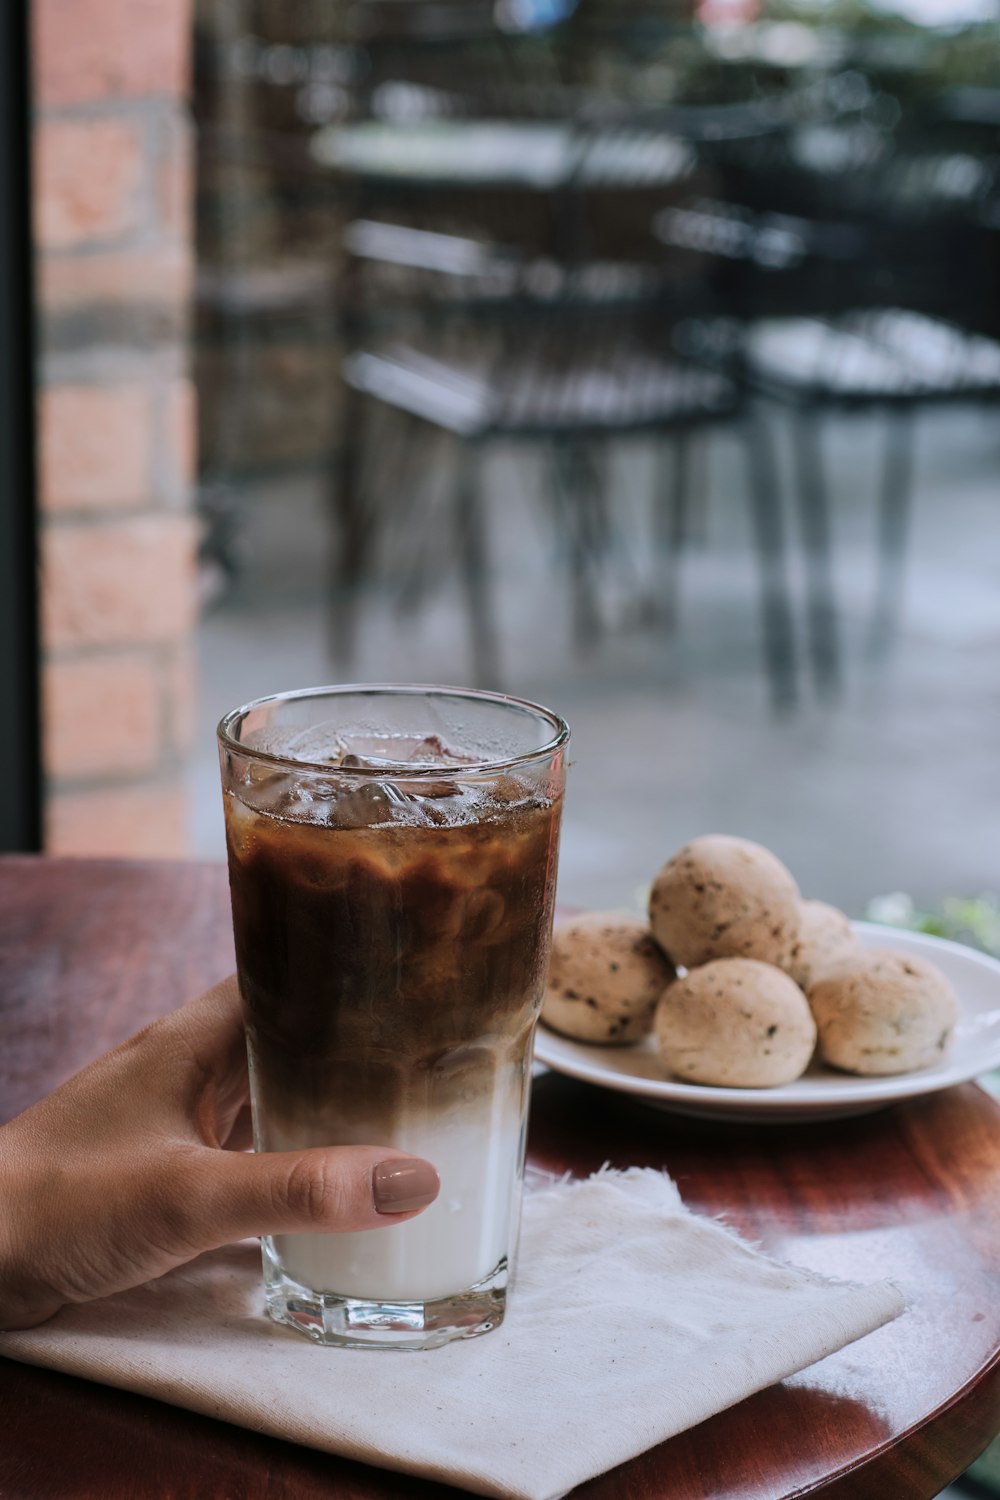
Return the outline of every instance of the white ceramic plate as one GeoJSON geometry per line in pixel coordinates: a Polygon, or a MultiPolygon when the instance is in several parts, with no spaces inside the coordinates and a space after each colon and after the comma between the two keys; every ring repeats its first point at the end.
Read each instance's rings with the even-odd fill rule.
{"type": "Polygon", "coordinates": [[[951,980],[960,1002],[960,1017],[950,1055],[930,1069],[891,1077],[867,1079],[839,1073],[815,1062],[799,1080],[777,1088],[756,1090],[692,1085],[664,1075],[653,1039],[627,1047],[604,1047],[570,1040],[540,1025],[536,1034],[535,1059],[558,1072],[640,1098],[655,1106],[678,1113],[712,1119],[775,1122],[829,1118],[870,1112],[907,1098],[942,1090],[1000,1066],[1000,961],[948,940],[867,923],[854,923],[862,947],[887,949],[931,959],[951,980]]]}

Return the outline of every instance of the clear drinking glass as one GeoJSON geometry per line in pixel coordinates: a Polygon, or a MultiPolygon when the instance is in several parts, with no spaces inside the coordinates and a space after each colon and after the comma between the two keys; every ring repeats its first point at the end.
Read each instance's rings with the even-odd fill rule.
{"type": "Polygon", "coordinates": [[[493,694],[438,687],[350,686],[287,693],[229,712],[218,728],[238,972],[246,1025],[256,1150],[273,1151],[342,1144],[390,1145],[436,1164],[441,1192],[433,1205],[407,1224],[348,1234],[293,1234],[263,1239],[264,1275],[269,1315],[323,1343],[421,1348],[488,1331],[502,1320],[518,1235],[533,1033],[542,997],[552,920],[568,727],[557,715],[530,703],[493,694]]]}

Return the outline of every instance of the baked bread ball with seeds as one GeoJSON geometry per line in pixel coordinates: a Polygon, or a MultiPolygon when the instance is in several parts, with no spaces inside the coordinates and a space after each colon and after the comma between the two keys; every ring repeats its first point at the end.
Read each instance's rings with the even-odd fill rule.
{"type": "Polygon", "coordinates": [[[612,1044],[635,1042],[649,1033],[656,1004],[666,985],[675,977],[675,969],[653,940],[647,926],[638,919],[613,913],[589,913],[559,923],[554,932],[542,1018],[548,1026],[570,1037],[589,1042],[612,1044]]]}
{"type": "Polygon", "coordinates": [[[807,996],[818,1026],[820,1055],[829,1065],[864,1076],[883,1076],[922,1069],[942,1060],[949,1049],[958,1015],[957,999],[949,981],[932,962],[892,951],[870,950],[859,953],[812,983],[807,996]]]}
{"type": "Polygon", "coordinates": [[[687,843],[663,866],[652,886],[649,907],[652,935],[674,962],[690,969],[720,958],[743,957],[786,966],[800,930],[800,896],[796,882],[787,869],[770,851],[746,839],[710,834],[687,843]]]}
{"type": "Polygon", "coordinates": [[[665,991],[655,1014],[655,1031],[662,1060],[669,1071],[686,1082],[727,1087],[769,1088],[793,1081],[804,1072],[813,1054],[817,1028],[802,990],[780,969],[753,959],[729,958],[709,962],[676,981],[665,991]]]}
{"type": "Polygon", "coordinates": [[[800,904],[800,929],[786,968],[791,977],[805,990],[816,980],[843,961],[852,958],[858,951],[858,943],[849,919],[837,908],[819,900],[803,900],[800,904]]]}

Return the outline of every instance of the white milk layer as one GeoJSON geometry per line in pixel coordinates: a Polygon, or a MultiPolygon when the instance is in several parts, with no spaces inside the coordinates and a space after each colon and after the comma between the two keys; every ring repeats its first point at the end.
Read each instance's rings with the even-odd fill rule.
{"type": "MultiPolygon", "coordinates": [[[[503,1258],[512,1254],[517,1233],[520,1198],[519,1176],[523,1145],[518,1090],[512,1090],[513,1097],[491,1098],[482,1105],[460,1107],[420,1119],[411,1114],[387,1144],[435,1164],[442,1182],[439,1196],[430,1207],[406,1223],[355,1233],[303,1234],[274,1237],[274,1248],[287,1275],[312,1290],[377,1301],[424,1301],[449,1296],[466,1290],[491,1274],[503,1258]]],[[[272,1128],[268,1132],[268,1149],[289,1150],[321,1144],[312,1132],[272,1128]]]]}

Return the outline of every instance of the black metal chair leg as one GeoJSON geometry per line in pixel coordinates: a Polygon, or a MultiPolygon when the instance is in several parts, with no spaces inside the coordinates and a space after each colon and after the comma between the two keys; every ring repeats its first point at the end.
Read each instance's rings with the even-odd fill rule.
{"type": "Polygon", "coordinates": [[[690,431],[690,454],[688,484],[689,488],[689,499],[687,504],[686,543],[704,547],[708,538],[709,497],[708,488],[710,441],[710,429],[696,428],[690,431]]]}
{"type": "Polygon", "coordinates": [[[824,476],[818,418],[813,410],[796,413],[793,424],[797,474],[797,499],[806,560],[807,602],[810,654],[817,691],[824,696],[834,696],[840,687],[841,669],[831,551],[829,504],[824,476]]]}
{"type": "Polygon", "coordinates": [[[882,656],[888,648],[897,623],[902,592],[905,557],[909,531],[913,484],[915,427],[913,407],[898,406],[890,409],[887,415],[886,448],[880,500],[878,545],[879,571],[876,598],[870,633],[870,655],[882,656]]]}
{"type": "Polygon", "coordinates": [[[788,591],[783,528],[776,466],[770,435],[759,415],[749,415],[743,420],[742,429],[748,452],[749,489],[753,526],[760,564],[762,618],[765,662],[771,689],[772,701],[776,709],[790,708],[798,700],[793,623],[788,591]]]}
{"type": "Polygon", "coordinates": [[[557,441],[553,446],[551,462],[555,489],[558,494],[569,544],[569,559],[571,574],[573,641],[578,647],[591,645],[601,633],[601,621],[594,585],[599,541],[595,536],[595,518],[591,509],[591,481],[576,445],[570,441],[557,441]]]}
{"type": "Polygon", "coordinates": [[[473,666],[477,686],[496,689],[500,686],[499,652],[491,598],[486,536],[480,483],[480,454],[472,444],[460,443],[454,494],[456,538],[468,613],[473,666]]]}
{"type": "Polygon", "coordinates": [[[359,600],[366,549],[366,526],[361,481],[362,460],[361,399],[357,393],[345,386],[343,399],[342,436],[339,451],[334,460],[332,478],[334,518],[331,571],[330,636],[331,655],[339,670],[346,671],[351,667],[355,656],[359,600]]]}
{"type": "Polygon", "coordinates": [[[673,436],[671,447],[670,481],[663,494],[657,512],[656,548],[659,574],[662,581],[662,595],[654,614],[671,630],[675,627],[677,619],[680,573],[683,554],[688,537],[692,432],[680,428],[673,436]]]}
{"type": "Polygon", "coordinates": [[[425,425],[420,419],[399,412],[400,435],[389,477],[388,495],[404,496],[408,520],[405,528],[397,536],[396,558],[399,576],[395,607],[400,616],[413,616],[430,593],[440,575],[443,549],[438,535],[441,518],[435,514],[443,498],[434,494],[433,476],[438,467],[444,433],[425,425]]]}
{"type": "Polygon", "coordinates": [[[593,606],[583,638],[585,644],[591,644],[603,633],[604,619],[599,603],[601,578],[612,556],[615,541],[608,501],[607,463],[608,457],[606,450],[601,450],[600,459],[596,457],[593,445],[578,441],[570,445],[577,500],[583,525],[583,538],[591,582],[593,606]]]}
{"type": "Polygon", "coordinates": [[[587,517],[587,533],[594,573],[599,572],[601,564],[616,542],[612,516],[608,502],[608,476],[609,456],[606,445],[598,446],[592,442],[576,441],[572,444],[575,468],[587,517]]]}

